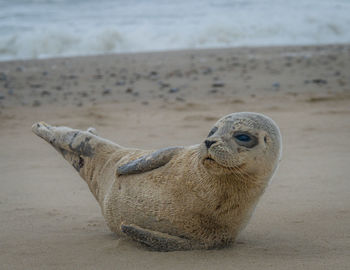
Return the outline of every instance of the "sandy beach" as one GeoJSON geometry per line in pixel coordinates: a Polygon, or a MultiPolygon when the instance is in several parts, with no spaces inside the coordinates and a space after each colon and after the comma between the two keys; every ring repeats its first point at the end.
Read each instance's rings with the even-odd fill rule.
{"type": "Polygon", "coordinates": [[[267,269],[350,269],[350,166],[350,45],[334,45],[330,46],[242,48],[108,55],[6,62],[0,63],[0,269],[267,269]],[[126,238],[120,238],[111,233],[105,223],[97,203],[84,182],[69,164],[50,147],[31,132],[31,125],[37,121],[83,129],[94,126],[100,135],[125,146],[149,149],[178,145],[189,145],[202,142],[212,125],[223,115],[240,111],[253,111],[263,113],[274,119],[280,127],[283,138],[283,158],[273,180],[261,200],[250,222],[232,247],[220,250],[160,253],[150,251],[126,238]]]}

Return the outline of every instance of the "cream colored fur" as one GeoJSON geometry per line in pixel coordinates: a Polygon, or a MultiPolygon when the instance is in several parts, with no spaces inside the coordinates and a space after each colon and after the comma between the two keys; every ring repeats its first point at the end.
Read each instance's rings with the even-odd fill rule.
{"type": "Polygon", "coordinates": [[[209,149],[204,143],[182,148],[163,166],[140,173],[123,175],[118,175],[117,171],[119,167],[153,152],[144,150],[124,148],[114,143],[97,136],[95,130],[79,131],[64,127],[53,127],[41,122],[33,125],[33,132],[50,143],[74,166],[85,181],[101,207],[103,215],[110,229],[118,234],[122,234],[121,225],[126,225],[124,232],[128,235],[128,228],[135,229],[138,234],[129,234],[132,238],[157,250],[174,250],[224,247],[233,242],[240,230],[244,228],[275,170],[281,155],[281,140],[279,130],[275,123],[267,117],[260,114],[250,113],[236,113],[224,117],[215,124],[217,131],[206,139],[215,142],[209,149]],[[250,149],[237,144],[233,136],[238,131],[248,132],[257,138],[258,144],[250,149]],[[166,245],[172,241],[176,244],[166,245]]]}

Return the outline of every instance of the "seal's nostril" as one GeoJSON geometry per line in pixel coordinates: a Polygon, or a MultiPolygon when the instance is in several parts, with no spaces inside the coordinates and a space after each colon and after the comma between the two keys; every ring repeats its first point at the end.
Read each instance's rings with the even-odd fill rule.
{"type": "Polygon", "coordinates": [[[213,141],[205,140],[205,144],[208,149],[209,149],[212,144],[216,143],[216,141],[213,141]]]}

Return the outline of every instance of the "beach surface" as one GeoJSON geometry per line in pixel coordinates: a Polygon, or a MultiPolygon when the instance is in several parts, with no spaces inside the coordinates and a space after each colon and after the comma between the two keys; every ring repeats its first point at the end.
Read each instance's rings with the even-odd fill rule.
{"type": "Polygon", "coordinates": [[[350,269],[350,227],[350,44],[318,47],[286,47],[242,48],[111,55],[22,61],[0,62],[0,269],[247,269],[350,269]],[[50,146],[31,132],[31,125],[37,121],[83,129],[94,126],[100,135],[127,147],[154,149],[169,146],[201,143],[216,120],[226,114],[240,111],[253,111],[263,113],[274,119],[280,127],[283,139],[283,158],[273,180],[260,201],[252,218],[233,246],[222,250],[171,252],[167,253],[153,252],[126,238],[119,238],[108,230],[96,201],[85,183],[68,163],[50,146]]]}

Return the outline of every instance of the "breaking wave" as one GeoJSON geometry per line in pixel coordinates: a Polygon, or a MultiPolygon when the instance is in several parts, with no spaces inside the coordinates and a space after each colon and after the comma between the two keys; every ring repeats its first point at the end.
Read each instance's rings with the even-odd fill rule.
{"type": "Polygon", "coordinates": [[[0,60],[23,59],[97,54],[154,51],[181,49],[234,47],[241,46],[298,45],[314,45],[350,42],[350,1],[342,0],[318,0],[290,1],[267,0],[199,1],[189,0],[185,1],[137,0],[83,0],[20,0],[16,1],[0,1],[0,60]]]}

